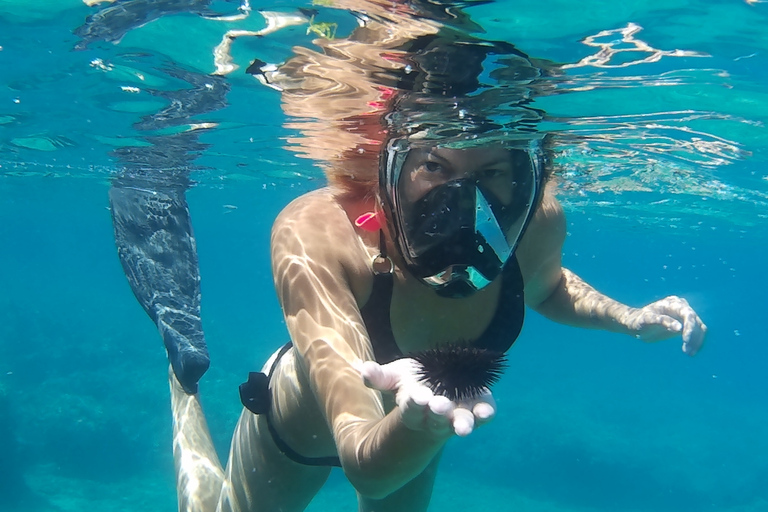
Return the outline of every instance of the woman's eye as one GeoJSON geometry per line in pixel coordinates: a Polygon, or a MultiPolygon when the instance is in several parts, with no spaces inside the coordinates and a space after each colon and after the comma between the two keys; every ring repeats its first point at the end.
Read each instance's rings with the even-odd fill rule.
{"type": "Polygon", "coordinates": [[[423,169],[430,173],[436,173],[440,172],[444,169],[443,168],[439,163],[432,161],[428,161],[423,164],[422,165],[423,169]]]}
{"type": "Polygon", "coordinates": [[[507,175],[508,171],[508,170],[501,168],[495,168],[493,169],[489,169],[483,172],[484,176],[490,178],[494,178],[503,176],[507,175]]]}

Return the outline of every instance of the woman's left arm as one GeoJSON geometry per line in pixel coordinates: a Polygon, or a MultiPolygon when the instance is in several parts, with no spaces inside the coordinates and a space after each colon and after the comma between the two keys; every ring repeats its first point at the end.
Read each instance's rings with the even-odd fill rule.
{"type": "Polygon", "coordinates": [[[527,305],[552,320],[574,326],[601,329],[628,334],[648,342],[655,342],[681,334],[683,341],[682,349],[686,354],[695,355],[703,344],[707,329],[697,314],[684,299],[674,296],[670,296],[640,308],[632,308],[599,292],[572,272],[562,267],[562,249],[566,233],[564,213],[561,206],[548,187],[540,206],[516,252],[525,283],[525,296],[527,305]]]}

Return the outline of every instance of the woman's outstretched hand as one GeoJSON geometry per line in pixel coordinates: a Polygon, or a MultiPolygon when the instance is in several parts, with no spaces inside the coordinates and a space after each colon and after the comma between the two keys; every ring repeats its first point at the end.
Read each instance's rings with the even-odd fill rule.
{"type": "Polygon", "coordinates": [[[670,296],[638,309],[632,311],[624,321],[625,325],[634,332],[639,339],[650,342],[660,341],[681,334],[683,342],[682,348],[685,353],[692,356],[696,354],[703,345],[707,330],[706,326],[685,299],[675,296],[670,296]]]}
{"type": "Polygon", "coordinates": [[[465,400],[455,402],[442,395],[435,395],[431,389],[420,380],[419,373],[420,364],[412,358],[403,358],[384,365],[371,361],[361,362],[358,369],[367,386],[380,391],[394,392],[397,405],[400,410],[403,423],[410,429],[428,431],[437,435],[452,435],[467,436],[477,427],[490,421],[495,415],[496,405],[490,390],[486,389],[481,395],[465,400]]]}

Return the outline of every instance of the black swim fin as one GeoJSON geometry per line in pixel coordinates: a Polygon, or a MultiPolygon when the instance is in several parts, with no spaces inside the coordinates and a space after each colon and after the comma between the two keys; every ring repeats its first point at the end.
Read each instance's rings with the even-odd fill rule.
{"type": "Polygon", "coordinates": [[[196,247],[187,204],[184,196],[185,186],[164,187],[146,180],[124,178],[115,181],[109,194],[118,255],[134,295],[156,325],[162,337],[173,371],[185,391],[191,395],[197,392],[197,383],[210,365],[200,314],[200,280],[196,247]]]}

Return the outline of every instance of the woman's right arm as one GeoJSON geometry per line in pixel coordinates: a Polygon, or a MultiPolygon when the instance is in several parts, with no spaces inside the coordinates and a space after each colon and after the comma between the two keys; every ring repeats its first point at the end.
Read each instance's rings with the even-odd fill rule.
{"type": "Polygon", "coordinates": [[[272,233],[272,255],[273,273],[279,298],[296,352],[298,364],[308,376],[313,391],[332,431],[345,473],[358,492],[368,497],[381,498],[400,488],[422,472],[452,434],[451,428],[440,428],[440,422],[425,404],[421,404],[423,421],[436,423],[436,429],[415,429],[419,422],[403,423],[403,407],[395,407],[389,414],[385,412],[380,392],[366,386],[361,377],[363,362],[373,360],[372,349],[350,281],[366,270],[360,267],[368,261],[368,255],[343,210],[324,192],[314,192],[291,203],[277,218],[272,233]]]}

